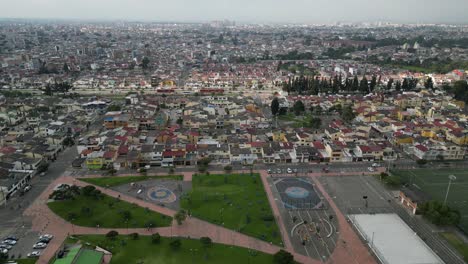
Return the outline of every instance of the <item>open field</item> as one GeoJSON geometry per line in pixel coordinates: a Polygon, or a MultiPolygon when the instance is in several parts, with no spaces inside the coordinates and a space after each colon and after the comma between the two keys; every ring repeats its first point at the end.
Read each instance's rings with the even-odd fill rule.
{"type": "Polygon", "coordinates": [[[153,244],[150,236],[140,236],[137,240],[133,240],[127,236],[120,235],[116,240],[108,240],[105,236],[93,235],[87,236],[77,236],[81,241],[90,243],[94,246],[97,245],[113,253],[111,264],[146,263],[170,264],[177,263],[221,263],[225,264],[250,263],[266,264],[273,263],[273,256],[263,253],[254,251],[244,248],[220,244],[213,244],[206,249],[199,240],[187,239],[181,239],[181,247],[175,250],[170,247],[171,238],[161,237],[160,244],[153,244]]]}
{"type": "Polygon", "coordinates": [[[409,183],[414,185],[430,195],[432,199],[444,201],[448,185],[448,175],[454,174],[457,178],[451,185],[447,203],[451,207],[459,210],[462,217],[460,227],[466,232],[468,232],[468,197],[467,193],[468,187],[468,171],[463,169],[417,169],[419,170],[397,171],[391,171],[394,175],[399,176],[404,183],[409,183]]]}
{"type": "Polygon", "coordinates": [[[463,256],[465,261],[468,261],[468,244],[464,243],[458,236],[453,233],[442,233],[441,235],[463,256]]]}
{"type": "Polygon", "coordinates": [[[164,179],[183,180],[183,176],[181,175],[168,175],[164,176],[118,176],[120,177],[115,176],[107,177],[85,178],[81,178],[80,180],[88,183],[103,187],[112,187],[121,185],[125,184],[129,184],[133,182],[137,182],[142,181],[160,179],[164,179]]]}
{"type": "Polygon", "coordinates": [[[262,182],[258,174],[227,174],[225,175],[194,175],[192,183],[192,190],[181,199],[182,208],[186,209],[194,216],[199,218],[240,232],[275,244],[281,244],[281,236],[274,217],[271,210],[262,182]]]}
{"type": "Polygon", "coordinates": [[[142,228],[150,226],[155,227],[170,226],[172,218],[149,210],[103,194],[103,198],[98,200],[94,198],[82,195],[78,195],[74,200],[55,201],[48,203],[49,208],[55,213],[73,224],[81,226],[94,227],[98,225],[103,228],[142,228]]]}

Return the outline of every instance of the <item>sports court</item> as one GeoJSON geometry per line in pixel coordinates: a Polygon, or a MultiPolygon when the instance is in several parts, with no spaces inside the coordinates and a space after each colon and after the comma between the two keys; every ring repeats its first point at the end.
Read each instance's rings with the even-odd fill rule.
{"type": "Polygon", "coordinates": [[[338,226],[333,211],[326,206],[326,202],[321,198],[321,193],[315,189],[314,185],[308,177],[288,177],[273,177],[269,179],[271,184],[274,196],[280,210],[281,216],[283,220],[292,244],[295,250],[301,254],[320,260],[324,262],[328,261],[338,242],[338,226]]]}
{"type": "Polygon", "coordinates": [[[400,177],[404,183],[412,184],[414,186],[420,189],[431,196],[432,199],[442,201],[444,201],[449,181],[448,175],[456,175],[456,180],[452,181],[447,201],[448,205],[460,211],[462,217],[460,225],[463,230],[468,233],[468,196],[466,191],[468,190],[468,170],[464,169],[419,169],[415,170],[402,170],[392,171],[392,174],[400,177]]]}
{"type": "Polygon", "coordinates": [[[442,264],[444,263],[426,244],[397,214],[359,214],[348,216],[360,234],[383,264],[412,264],[416,263],[435,264],[442,264]]]}

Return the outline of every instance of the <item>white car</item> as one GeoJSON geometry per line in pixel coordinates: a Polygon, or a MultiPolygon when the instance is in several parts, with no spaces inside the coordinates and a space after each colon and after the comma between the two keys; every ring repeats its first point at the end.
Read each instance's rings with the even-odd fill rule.
{"type": "Polygon", "coordinates": [[[10,245],[16,245],[17,241],[13,240],[4,240],[3,243],[10,245]]]}
{"type": "Polygon", "coordinates": [[[8,254],[8,249],[4,248],[2,248],[1,250],[0,248],[0,252],[4,254],[8,254]]]}
{"type": "Polygon", "coordinates": [[[31,258],[35,257],[39,257],[41,253],[38,251],[34,251],[32,252],[27,254],[27,257],[31,258]]]}
{"type": "Polygon", "coordinates": [[[47,247],[47,244],[43,242],[39,242],[33,245],[33,249],[43,249],[47,247]]]}
{"type": "Polygon", "coordinates": [[[44,234],[40,236],[39,239],[43,239],[44,238],[49,239],[49,240],[53,238],[54,236],[50,234],[44,234]]]}
{"type": "Polygon", "coordinates": [[[290,168],[287,168],[287,173],[290,174],[293,172],[290,168]]]}
{"type": "Polygon", "coordinates": [[[7,244],[0,244],[0,249],[8,249],[8,250],[12,248],[12,246],[7,244]]]}
{"type": "Polygon", "coordinates": [[[378,167],[380,165],[378,163],[374,163],[373,162],[372,167],[378,167]]]}
{"type": "Polygon", "coordinates": [[[374,170],[374,168],[370,167],[368,167],[368,170],[371,172],[375,171],[374,170]]]}

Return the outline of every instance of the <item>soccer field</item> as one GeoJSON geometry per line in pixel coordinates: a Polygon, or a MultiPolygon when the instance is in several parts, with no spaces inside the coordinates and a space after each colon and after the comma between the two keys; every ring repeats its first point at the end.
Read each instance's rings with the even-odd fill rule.
{"type": "Polygon", "coordinates": [[[468,170],[462,169],[420,169],[416,170],[402,170],[392,171],[393,175],[399,176],[403,181],[401,182],[413,184],[431,196],[432,199],[443,201],[445,198],[449,181],[448,176],[451,175],[456,175],[456,180],[452,182],[447,202],[450,207],[458,209],[460,212],[462,217],[460,225],[465,232],[468,232],[468,170]]]}

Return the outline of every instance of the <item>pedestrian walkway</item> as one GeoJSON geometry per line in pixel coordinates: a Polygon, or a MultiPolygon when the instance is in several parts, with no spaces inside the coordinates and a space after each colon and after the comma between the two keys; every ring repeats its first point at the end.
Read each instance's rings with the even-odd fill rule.
{"type": "MultiPolygon", "coordinates": [[[[55,237],[44,251],[37,264],[46,264],[52,258],[68,235],[75,234],[105,234],[111,230],[107,228],[84,227],[72,225],[52,212],[47,205],[48,196],[52,192],[54,187],[63,183],[85,186],[90,184],[70,176],[63,176],[51,183],[32,205],[25,211],[24,215],[33,218],[32,230],[40,232],[53,234],[55,237]]],[[[166,237],[174,237],[199,238],[207,235],[216,243],[245,247],[272,254],[276,253],[280,247],[214,224],[198,219],[189,217],[179,226],[174,220],[170,227],[165,227],[148,229],[144,228],[114,229],[121,234],[139,233],[141,235],[150,235],[157,232],[166,237]]],[[[327,263],[334,264],[346,263],[361,264],[370,264],[377,263],[352,228],[329,195],[325,191],[318,179],[321,175],[312,173],[308,175],[313,181],[316,187],[322,194],[336,214],[339,227],[339,242],[327,263]]],[[[294,250],[286,229],[278,207],[267,179],[269,175],[262,169],[259,173],[282,236],[285,249],[293,254],[297,262],[317,264],[322,262],[297,253],[294,250]]],[[[172,217],[177,211],[135,198],[111,189],[95,186],[105,194],[114,197],[119,197],[123,200],[172,217]]],[[[185,181],[192,181],[193,172],[182,173],[185,181]]],[[[79,178],[102,177],[99,175],[90,175],[79,178]]],[[[223,174],[224,172],[217,172],[213,171],[212,174],[223,174]]],[[[326,176],[337,176],[331,173],[326,176]]],[[[130,176],[136,174],[114,176],[130,176]]],[[[341,172],[336,175],[343,175],[341,172]]]]}
{"type": "MultiPolygon", "coordinates": [[[[52,192],[54,187],[61,183],[74,184],[81,186],[90,185],[70,177],[67,176],[56,179],[25,212],[26,216],[33,217],[33,224],[32,229],[39,232],[53,234],[55,237],[43,252],[37,263],[40,264],[46,264],[54,255],[60,247],[67,236],[73,234],[105,234],[111,230],[107,228],[84,227],[72,225],[53,213],[47,206],[48,195],[52,192]]],[[[177,225],[174,221],[170,227],[155,228],[151,229],[142,228],[132,229],[111,229],[117,231],[122,234],[138,233],[142,235],[150,235],[157,232],[164,236],[170,237],[172,236],[192,238],[199,238],[205,236],[210,237],[215,243],[219,243],[249,248],[271,254],[275,253],[281,248],[271,244],[226,228],[219,226],[194,218],[189,218],[181,225],[177,225]]],[[[105,194],[117,198],[120,194],[120,199],[149,209],[163,214],[173,216],[175,211],[167,208],[155,205],[151,203],[134,198],[112,190],[96,186],[96,188],[100,190],[105,194]]],[[[302,263],[320,263],[307,257],[294,253],[295,258],[302,263]]]]}

